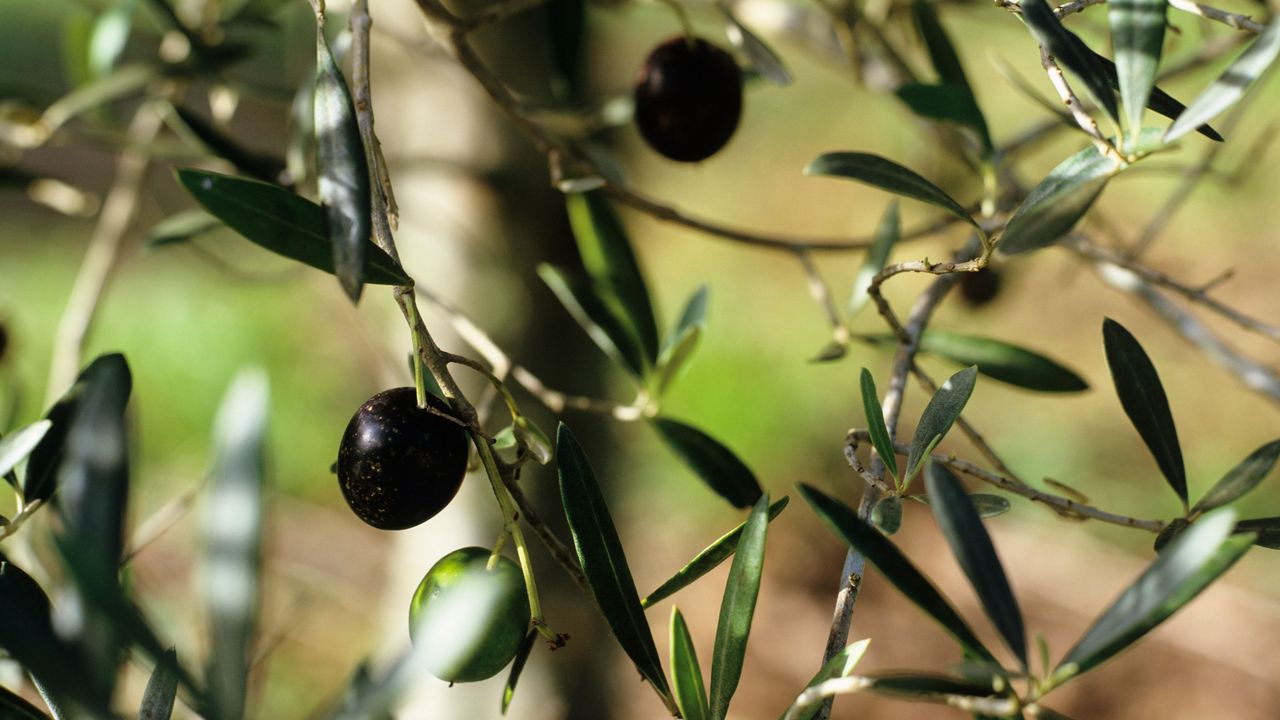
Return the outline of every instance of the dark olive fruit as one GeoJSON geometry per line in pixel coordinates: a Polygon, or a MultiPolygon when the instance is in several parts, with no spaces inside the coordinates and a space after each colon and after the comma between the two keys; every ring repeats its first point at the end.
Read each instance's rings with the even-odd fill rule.
{"type": "Polygon", "coordinates": [[[962,299],[972,307],[980,307],[992,301],[999,293],[1001,286],[1001,277],[998,272],[989,268],[984,268],[975,272],[962,273],[959,282],[959,289],[962,299]]]}
{"type": "MultiPolygon", "coordinates": [[[[405,529],[418,525],[440,512],[455,496],[465,476],[468,452],[467,435],[463,427],[447,417],[417,407],[415,388],[403,387],[378,393],[363,404],[348,424],[340,445],[337,467],[340,488],[347,503],[359,518],[373,527],[389,530],[405,529]]],[[[428,404],[438,412],[450,414],[450,407],[442,400],[428,394],[428,404]]]]}
{"type": "Polygon", "coordinates": [[[412,598],[410,610],[410,633],[414,644],[428,649],[427,669],[438,678],[451,682],[479,681],[494,676],[513,660],[528,630],[531,614],[521,568],[507,556],[498,556],[493,568],[486,568],[492,551],[478,547],[466,547],[450,553],[438,561],[426,574],[412,598]]]}
{"type": "Polygon", "coordinates": [[[679,36],[659,45],[649,56],[640,71],[634,93],[635,121],[642,136],[655,151],[673,160],[691,162],[703,160],[720,150],[732,137],[741,117],[743,94],[741,71],[729,53],[702,39],[679,36]]]}

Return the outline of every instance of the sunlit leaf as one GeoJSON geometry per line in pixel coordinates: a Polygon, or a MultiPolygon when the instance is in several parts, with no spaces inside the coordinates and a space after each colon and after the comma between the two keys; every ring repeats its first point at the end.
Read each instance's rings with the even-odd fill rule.
{"type": "MultiPolygon", "coordinates": [[[[746,524],[744,521],[703,550],[669,579],[644,598],[641,603],[643,607],[649,608],[677,592],[708,573],[734,554],[746,524]]],[[[776,518],[788,504],[789,500],[788,496],[784,496],[770,506],[768,515],[770,520],[776,518]]]]}
{"type": "Polygon", "coordinates": [[[670,646],[672,681],[675,699],[684,720],[709,720],[710,712],[701,667],[689,631],[682,615],[677,607],[673,607],[670,622],[670,646]]]}
{"type": "Polygon", "coordinates": [[[884,464],[895,479],[901,477],[898,470],[896,453],[886,425],[874,380],[869,371],[863,367],[860,377],[860,385],[864,414],[867,420],[872,444],[884,464]]]}
{"type": "Polygon", "coordinates": [[[1054,672],[1055,677],[1069,677],[1084,673],[1128,647],[1188,603],[1233,565],[1249,548],[1256,538],[1250,534],[1232,536],[1236,517],[1230,508],[1223,508],[1203,516],[1173,540],[1149,567],[1098,619],[1067,654],[1054,672]]]}
{"type": "MultiPolygon", "coordinates": [[[[1147,108],[1164,117],[1172,119],[1178,118],[1187,107],[1158,86],[1153,86],[1147,102],[1147,108]]],[[[1107,75],[1108,81],[1114,89],[1119,90],[1118,69],[1113,61],[1091,50],[1096,60],[1103,68],[1107,75]]],[[[1223,142],[1223,137],[1215,130],[1206,123],[1196,128],[1197,132],[1210,139],[1219,142],[1223,142]]],[[[1074,121],[1067,116],[1068,125],[1076,126],[1074,121]]]]}
{"type": "Polygon", "coordinates": [[[956,373],[945,381],[929,402],[922,414],[911,442],[904,482],[909,483],[927,459],[927,452],[948,432],[955,421],[960,415],[972,392],[976,383],[977,371],[976,367],[969,367],[956,373]]]}
{"type": "Polygon", "coordinates": [[[169,720],[173,711],[178,683],[178,678],[174,670],[177,664],[175,651],[170,649],[161,661],[156,664],[144,691],[138,715],[138,720],[169,720]]]}
{"type": "Polygon", "coordinates": [[[623,324],[598,295],[591,282],[548,264],[538,266],[538,274],[569,313],[605,353],[618,364],[638,378],[643,378],[649,364],[632,331],[623,324]]]}
{"type": "MultiPolygon", "coordinates": [[[[280,187],[268,183],[193,169],[178,169],[177,175],[180,182],[205,209],[247,239],[271,251],[328,273],[334,274],[334,261],[325,210],[319,205],[280,187]]],[[[394,260],[379,248],[369,243],[364,252],[366,259],[363,282],[390,285],[410,284],[411,280],[394,260]]]]}
{"type": "Polygon", "coordinates": [[[685,328],[677,341],[660,355],[655,369],[654,382],[655,395],[659,397],[665,394],[671,384],[682,372],[693,355],[700,341],[703,330],[701,325],[692,325],[685,328]]]}
{"type": "Polygon", "coordinates": [[[871,299],[867,291],[872,281],[886,266],[892,249],[901,236],[901,224],[898,204],[895,200],[890,202],[881,218],[876,230],[872,246],[868,249],[862,265],[855,276],[848,306],[848,317],[852,318],[871,299]]]}
{"type": "Polygon", "coordinates": [[[786,86],[791,84],[793,80],[791,74],[776,53],[767,44],[748,29],[734,14],[728,3],[723,0],[719,0],[714,4],[726,21],[726,34],[733,46],[743,53],[750,62],[753,69],[763,77],[776,86],[786,86]]]}
{"type": "Polygon", "coordinates": [[[1108,318],[1103,323],[1104,344],[1108,363],[1117,393],[1125,412],[1156,460],[1161,471],[1185,507],[1188,502],[1185,468],[1176,429],[1166,395],[1154,365],[1135,337],[1118,323],[1108,318]]]}
{"type": "Polygon", "coordinates": [[[1205,512],[1228,504],[1250,492],[1271,472],[1280,456],[1280,439],[1261,446],[1223,476],[1192,508],[1192,513],[1205,512]]]}
{"type": "Polygon", "coordinates": [[[92,76],[99,77],[109,74],[125,47],[131,31],[134,13],[138,4],[137,0],[117,0],[96,19],[90,34],[87,59],[89,71],[92,76]]]}
{"type": "Polygon", "coordinates": [[[1064,27],[1045,0],[1025,0],[1020,4],[1022,16],[1038,41],[1055,58],[1082,81],[1092,97],[1104,108],[1113,119],[1119,120],[1118,105],[1103,68],[1096,60],[1092,52],[1079,37],[1064,27]]]}
{"type": "Polygon", "coordinates": [[[358,302],[364,281],[366,249],[371,236],[372,214],[369,171],[352,100],[347,84],[330,51],[320,22],[317,26],[316,41],[317,58],[314,95],[314,125],[319,197],[327,217],[327,227],[336,275],[350,298],[358,302]]]}
{"type": "Polygon", "coordinates": [[[766,493],[756,503],[745,525],[738,548],[732,562],[721,604],[713,651],[709,690],[710,717],[714,720],[722,720],[727,717],[730,701],[736,690],[740,679],[763,570],[768,521],[769,500],[766,493]]]}
{"type": "Polygon", "coordinates": [[[1020,609],[994,547],[971,500],[958,480],[944,467],[935,462],[926,466],[925,475],[931,507],[942,532],[959,564],[968,578],[989,618],[1020,662],[1023,669],[1029,668],[1024,624],[1020,609]]]}
{"type": "Polygon", "coordinates": [[[637,593],[619,537],[590,464],[570,430],[562,423],[558,427],[556,460],[562,502],[580,565],[595,599],[619,644],[635,664],[641,674],[665,700],[670,694],[654,642],[637,593]]]}
{"type": "Polygon", "coordinates": [[[962,206],[936,185],[914,172],[892,161],[876,155],[856,152],[832,152],[821,155],[809,164],[804,171],[806,175],[820,175],[845,178],[871,185],[890,192],[937,206],[976,226],[976,222],[962,206]]]}
{"type": "Polygon", "coordinates": [[[505,684],[500,708],[503,715],[507,713],[520,677],[527,661],[536,643],[539,633],[536,629],[529,631],[521,643],[513,660],[507,680],[505,684]]]}
{"type": "Polygon", "coordinates": [[[976,366],[980,374],[1023,388],[1043,392],[1076,392],[1088,389],[1088,384],[1075,372],[1047,357],[1021,347],[998,340],[929,328],[920,338],[918,350],[939,355],[966,366],[976,366]]]}
{"type": "Polygon", "coordinates": [[[710,488],[736,507],[751,507],[763,493],[755,474],[729,448],[697,428],[668,418],[656,418],[651,422],[664,443],[710,488]]]}
{"type": "Polygon", "coordinates": [[[223,222],[202,209],[192,209],[177,213],[153,225],[147,233],[145,241],[148,247],[153,247],[189,241],[205,233],[223,226],[223,222]]]}
{"type": "Polygon", "coordinates": [[[240,372],[226,392],[217,416],[214,441],[215,460],[204,525],[205,547],[205,598],[211,627],[211,645],[206,676],[210,695],[221,717],[239,717],[244,714],[253,637],[255,632],[260,601],[265,450],[269,395],[267,376],[260,370],[240,372]]]}
{"type": "Polygon", "coordinates": [[[0,438],[0,476],[6,475],[31,454],[48,432],[54,423],[46,418],[9,433],[0,438]]]}
{"type": "Polygon", "coordinates": [[[1199,95],[1171,126],[1164,136],[1165,142],[1171,142],[1218,115],[1236,103],[1262,74],[1270,67],[1280,53],[1280,20],[1272,20],[1267,27],[1232,65],[1211,85],[1199,95]]]}
{"type": "Polygon", "coordinates": [[[851,675],[867,649],[871,639],[863,639],[847,646],[831,657],[815,675],[780,720],[812,720],[822,705],[822,698],[808,698],[808,691],[826,681],[851,675]]]}
{"type": "Polygon", "coordinates": [[[1030,192],[1007,223],[998,241],[1000,252],[1010,255],[1046,247],[1056,242],[1074,227],[1094,203],[1109,179],[1120,169],[1115,160],[1104,156],[1091,145],[1061,163],[1030,192]]]}
{"type": "Polygon", "coordinates": [[[946,630],[971,657],[995,663],[995,659],[951,605],[925,577],[917,570],[896,546],[871,526],[859,519],[854,511],[839,501],[801,482],[799,486],[801,494],[827,526],[838,536],[873,563],[895,587],[946,630]]]}
{"type": "Polygon", "coordinates": [[[1142,116],[1154,85],[1165,33],[1167,0],[1125,0],[1109,4],[1108,18],[1111,30],[1120,95],[1125,109],[1130,131],[1137,134],[1142,127],[1142,116]]]}

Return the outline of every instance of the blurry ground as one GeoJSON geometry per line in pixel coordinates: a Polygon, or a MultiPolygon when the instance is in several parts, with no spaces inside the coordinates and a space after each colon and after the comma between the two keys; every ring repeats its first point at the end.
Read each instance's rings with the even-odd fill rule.
{"type": "MultiPolygon", "coordinates": [[[[89,351],[124,350],[134,365],[138,454],[132,515],[137,523],[201,479],[215,402],[238,366],[262,363],[272,377],[273,508],[259,718],[305,717],[338,690],[361,657],[396,646],[402,603],[383,589],[411,587],[437,557],[391,564],[392,538],[364,527],[345,511],[328,470],[343,426],[361,400],[399,377],[405,349],[390,294],[374,290],[352,311],[331,278],[291,267],[224,233],[202,243],[242,272],[231,276],[188,249],[131,253],[106,300],[89,351]]],[[[968,414],[1024,477],[1066,481],[1108,509],[1144,517],[1172,517],[1178,507],[1114,399],[1101,349],[1100,321],[1113,316],[1137,334],[1161,371],[1179,425],[1193,498],[1259,444],[1280,436],[1280,409],[1241,387],[1142,308],[1106,288],[1064,251],[1051,250],[1007,266],[1005,293],[980,313],[946,305],[935,325],[1015,341],[1057,358],[1086,376],[1094,390],[1070,397],[1037,396],[981,379],[968,414]]],[[[858,348],[840,364],[807,364],[828,333],[792,258],[736,246],[626,213],[637,250],[666,325],[697,284],[712,288],[711,323],[696,362],[670,396],[669,412],[712,430],[751,465],[775,496],[804,480],[855,501],[857,485],[840,452],[845,429],[863,424],[855,388],[859,366],[883,378],[889,357],[858,348]]],[[[977,182],[935,155],[929,133],[894,100],[856,87],[844,71],[785,44],[779,46],[798,78],[794,87],[752,89],[740,133],[722,154],[696,167],[676,167],[647,153],[629,127],[615,133],[634,185],[697,214],[741,226],[801,235],[869,234],[888,199],[883,193],[842,182],[800,177],[799,168],[822,151],[841,149],[874,151],[947,183],[965,201],[977,196],[977,182]]],[[[1280,703],[1280,665],[1273,648],[1280,625],[1279,555],[1258,549],[1212,589],[1141,645],[1056,694],[1052,706],[1080,720],[1273,718],[1280,703]]],[[[774,718],[816,670],[844,552],[796,498],[771,529],[764,586],[733,718],[774,718]]],[[[1149,535],[1068,522],[1015,499],[1013,512],[989,524],[1029,622],[1060,656],[1151,556],[1149,535]]],[[[613,506],[641,592],[653,587],[741,517],[718,502],[641,427],[606,424],[586,448],[614,495],[613,506]]],[[[1204,184],[1147,257],[1154,266],[1195,284],[1233,267],[1237,273],[1216,295],[1248,313],[1275,321],[1279,168],[1266,160],[1241,188],[1204,184]]],[[[72,281],[91,221],[65,219],[11,194],[0,195],[0,314],[10,328],[12,383],[24,390],[18,422],[37,418],[52,329],[72,281]]],[[[401,243],[454,243],[460,265],[409,264],[421,284],[446,288],[462,267],[476,273],[462,283],[471,314],[504,345],[518,346],[528,298],[548,299],[527,268],[504,269],[501,260],[521,234],[431,233],[437,222],[469,222],[447,190],[399,195],[406,228],[401,243]]],[[[1044,116],[992,72],[988,52],[1006,58],[1046,91],[1030,40],[1010,15],[977,6],[948,14],[998,142],[1044,116]]],[[[514,710],[531,719],[569,716],[557,694],[573,695],[575,677],[548,678],[559,664],[609,664],[608,707],[575,707],[576,717],[657,718],[663,709],[611,642],[601,639],[534,656],[530,666],[550,685],[517,694],[514,710]]],[[[956,657],[949,641],[874,572],[868,572],[850,638],[874,638],[863,669],[943,669],[956,657]]],[[[182,523],[137,558],[135,587],[159,627],[192,657],[201,650],[195,521],[182,523]]],[[[625,91],[646,49],[675,28],[664,10],[647,5],[594,11],[593,81],[601,91],[625,91]]],[[[376,94],[382,139],[397,174],[455,178],[455,169],[411,161],[418,139],[451,110],[410,93],[376,94]]],[[[1206,144],[1193,137],[1164,161],[1171,173],[1127,175],[1109,188],[1098,213],[1125,238],[1136,233],[1206,144]]],[[[912,506],[896,539],[986,636],[991,633],[927,513],[912,506]]],[[[722,568],[649,614],[664,657],[669,604],[679,604],[707,663],[726,569],[722,568]]],[[[466,500],[415,532],[438,545],[470,545],[452,529],[493,523],[482,478],[472,477],[466,500]]],[[[385,42],[374,87],[466,83],[385,42]]],[[[630,398],[620,373],[606,369],[607,384],[558,362],[522,358],[557,388],[630,398]]],[[[956,718],[956,712],[858,697],[840,700],[835,718],[956,718]]],[[[1223,155],[1224,171],[1250,160],[1252,140],[1274,115],[1279,88],[1272,82],[1223,155]]],[[[101,193],[109,173],[109,157],[49,151],[33,159],[40,166],[73,173],[101,193]]],[[[556,628],[584,639],[605,632],[585,600],[547,608],[556,628]]],[[[163,173],[156,172],[141,228],[187,204],[163,173]]],[[[495,717],[502,680],[457,690],[477,718],[495,717]]],[[[833,255],[819,260],[838,297],[844,297],[861,258],[833,255]]],[[[1082,143],[1064,136],[1020,167],[1031,181],[1082,143]]],[[[1232,343],[1273,366],[1280,362],[1277,346],[1212,321],[1232,343]]],[[[1245,516],[1280,515],[1274,476],[1242,504],[1245,516]]],[[[534,345],[593,353],[584,338],[556,333],[531,340],[534,345]]],[[[941,243],[903,245],[896,258],[939,257],[958,235],[941,243]]],[[[890,284],[890,298],[903,308],[926,281],[903,277],[890,284]]],[[[409,3],[374,2],[374,17],[413,18],[409,3]]],[[[1186,100],[1210,77],[1203,73],[1166,87],[1186,100]]],[[[902,206],[908,228],[934,215],[909,201],[902,206]]],[[[925,397],[912,385],[904,418],[916,417],[925,397]]],[[[601,428],[597,417],[568,415],[570,426],[601,428]]],[[[528,475],[531,487],[555,482],[546,472],[528,475]]],[[[955,438],[946,447],[965,457],[973,452],[955,438]]],[[[868,310],[856,326],[879,327],[868,310]]],[[[929,359],[935,376],[952,368],[929,359]]]]}

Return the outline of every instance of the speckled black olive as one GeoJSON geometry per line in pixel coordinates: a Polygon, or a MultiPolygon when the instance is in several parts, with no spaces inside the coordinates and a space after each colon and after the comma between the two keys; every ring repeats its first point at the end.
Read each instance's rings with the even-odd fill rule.
{"type": "Polygon", "coordinates": [[[1001,278],[998,272],[989,268],[985,268],[979,271],[961,274],[959,282],[959,290],[962,298],[969,306],[978,307],[985,305],[994,299],[999,292],[1001,285],[1001,278]]]}
{"type": "Polygon", "coordinates": [[[736,129],[741,115],[743,95],[741,72],[731,54],[702,39],[680,36],[667,41],[652,51],[640,71],[634,95],[636,124],[642,136],[655,151],[673,160],[695,163],[711,156],[725,146],[736,129]]]}
{"type": "MultiPolygon", "coordinates": [[[[415,388],[403,387],[378,393],[363,404],[350,421],[341,441],[338,460],[338,481],[345,500],[359,518],[373,527],[389,530],[407,529],[426,521],[446,507],[458,491],[465,475],[468,453],[467,434],[461,426],[447,418],[417,407],[415,388]]],[[[428,394],[429,405],[439,411],[450,414],[448,403],[428,394]]]]}

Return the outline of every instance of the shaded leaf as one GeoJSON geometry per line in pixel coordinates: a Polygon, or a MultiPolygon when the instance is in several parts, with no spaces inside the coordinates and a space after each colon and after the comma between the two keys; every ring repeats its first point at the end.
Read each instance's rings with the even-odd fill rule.
{"type": "Polygon", "coordinates": [[[178,678],[174,670],[177,664],[175,651],[171,648],[155,666],[144,691],[138,715],[138,720],[170,720],[174,706],[178,682],[178,678]]]}
{"type": "Polygon", "coordinates": [[[189,241],[205,233],[223,226],[222,221],[202,209],[190,209],[170,216],[152,226],[147,233],[145,242],[147,246],[153,247],[189,241]]]}
{"type": "MultiPolygon", "coordinates": [[[[325,210],[319,205],[280,187],[268,183],[193,169],[178,169],[177,174],[179,181],[205,209],[247,239],[275,253],[332,274],[335,266],[325,210]]],[[[390,285],[410,284],[412,280],[394,260],[379,248],[369,243],[364,252],[366,259],[363,282],[390,285]]]]}
{"type": "Polygon", "coordinates": [[[1257,536],[1253,544],[1272,549],[1280,549],[1280,517],[1272,517],[1243,520],[1237,522],[1233,533],[1249,533],[1257,536]]]}
{"type": "Polygon", "coordinates": [[[1087,390],[1089,386],[1078,374],[1049,358],[1024,348],[994,339],[933,329],[928,329],[920,338],[919,347],[921,351],[937,354],[966,366],[976,366],[980,374],[1026,389],[1044,392],[1074,392],[1087,390]]]}
{"type": "Polygon", "coordinates": [[[824,363],[833,362],[841,359],[847,355],[848,351],[848,346],[847,342],[837,340],[833,340],[828,343],[813,356],[809,360],[810,363],[824,363]]]}
{"type": "Polygon", "coordinates": [[[516,687],[525,665],[535,645],[539,632],[535,629],[529,631],[521,643],[513,660],[509,674],[504,689],[501,702],[501,713],[505,716],[513,698],[516,687]]]}
{"type": "Polygon", "coordinates": [[[854,280],[847,313],[850,319],[870,300],[868,290],[872,281],[886,266],[893,247],[901,237],[901,225],[899,208],[897,201],[893,199],[887,207],[878,224],[873,241],[854,280]]]}
{"type": "Polygon", "coordinates": [[[710,712],[702,672],[691,637],[683,617],[677,607],[673,607],[670,622],[670,637],[669,641],[671,658],[672,678],[675,700],[684,720],[709,720],[710,712]]]}
{"type": "Polygon", "coordinates": [[[909,483],[927,459],[928,452],[948,432],[955,421],[960,415],[972,392],[976,381],[977,371],[976,367],[969,367],[956,373],[946,380],[929,402],[921,416],[910,446],[904,484],[909,483]]]}
{"type": "Polygon", "coordinates": [[[324,37],[322,14],[317,25],[316,42],[317,57],[314,96],[314,126],[316,145],[316,164],[320,202],[325,211],[335,273],[349,297],[358,302],[364,281],[365,257],[371,234],[372,212],[369,171],[352,100],[346,81],[336,63],[324,37]]]}
{"type": "Polygon", "coordinates": [[[722,720],[727,717],[729,704],[737,688],[740,679],[763,570],[768,523],[769,498],[765,493],[757,501],[746,523],[726,581],[714,643],[709,690],[710,717],[714,720],[722,720]]]}
{"type": "Polygon", "coordinates": [[[847,677],[852,673],[865,653],[871,639],[863,639],[846,646],[828,660],[809,682],[806,687],[782,717],[781,720],[812,720],[822,705],[822,697],[813,698],[810,702],[806,692],[828,680],[847,677]]]}
{"type": "Polygon", "coordinates": [[[266,182],[276,182],[286,169],[284,159],[264,155],[247,149],[239,141],[200,116],[180,105],[174,105],[175,113],[191,134],[213,154],[229,162],[240,172],[266,182]]]}
{"type": "Polygon", "coordinates": [[[763,41],[753,33],[735,16],[727,2],[719,0],[714,4],[726,21],[726,35],[734,47],[745,55],[756,72],[774,85],[782,87],[792,84],[793,77],[776,53],[763,41]]]}
{"type": "Polygon", "coordinates": [[[1029,193],[1009,220],[998,240],[999,251],[1010,255],[1046,247],[1056,242],[1074,227],[1094,203],[1109,179],[1120,169],[1115,160],[1104,156],[1091,145],[1061,163],[1029,193]]]}
{"type": "Polygon", "coordinates": [[[976,226],[976,222],[962,206],[934,184],[916,173],[892,161],[876,155],[856,152],[833,152],[821,155],[809,164],[804,171],[806,175],[821,175],[845,178],[861,182],[904,196],[937,206],[976,226]]]}
{"type": "Polygon", "coordinates": [[[648,365],[645,356],[634,335],[608,308],[604,300],[599,297],[591,283],[581,278],[573,277],[563,270],[548,264],[538,266],[539,277],[543,280],[570,314],[598,346],[614,361],[638,378],[644,378],[648,365]]]}
{"type": "Polygon", "coordinates": [[[5,435],[0,440],[0,476],[6,475],[31,454],[49,431],[53,424],[50,420],[44,419],[20,428],[5,435]]]}
{"type": "Polygon", "coordinates": [[[1118,122],[1119,118],[1117,102],[1102,66],[1095,60],[1095,55],[1079,37],[1065,28],[1044,0],[1024,0],[1021,4],[1022,16],[1038,41],[1048,52],[1082,81],[1092,97],[1118,122]]]}
{"type": "Polygon", "coordinates": [[[513,437],[533,458],[537,462],[542,465],[548,464],[553,456],[553,448],[550,440],[541,429],[526,416],[520,415],[513,419],[512,430],[513,437]]]}
{"type": "Polygon", "coordinates": [[[1280,20],[1272,20],[1270,24],[1244,52],[1216,81],[1203,91],[1177,119],[1165,134],[1164,141],[1171,142],[1218,115],[1236,103],[1262,74],[1270,67],[1280,53],[1280,20]]]}
{"type": "Polygon", "coordinates": [[[1024,624],[1020,609],[991,540],[972,502],[960,482],[944,467],[936,463],[926,465],[925,476],[932,510],[942,532],[959,564],[975,590],[985,611],[1003,638],[1020,662],[1024,670],[1029,668],[1024,624]]]}
{"type": "Polygon", "coordinates": [[[971,657],[995,663],[995,659],[955,610],[930,582],[910,562],[896,546],[872,527],[858,518],[852,509],[835,499],[801,482],[799,486],[801,494],[827,526],[838,536],[872,562],[898,590],[943,627],[971,657]]]}
{"type": "Polygon", "coordinates": [[[651,633],[642,609],[620,540],[589,462],[570,430],[562,423],[558,426],[556,462],[562,502],[580,565],[594,597],[617,641],[642,674],[665,700],[670,694],[651,633]]]}
{"type": "Polygon", "coordinates": [[[934,69],[943,83],[967,89],[972,96],[971,87],[957,52],[941,23],[932,4],[923,0],[913,0],[911,11],[918,30],[924,42],[934,69]]]}
{"type": "Polygon", "coordinates": [[[1185,468],[1175,425],[1165,393],[1155,368],[1147,354],[1133,335],[1116,321],[1106,318],[1103,325],[1104,344],[1108,363],[1117,393],[1126,414],[1153,455],[1166,479],[1186,508],[1188,501],[1185,468]]]}
{"type": "Polygon", "coordinates": [[[930,84],[906,83],[896,88],[895,93],[916,115],[924,118],[952,123],[971,129],[978,137],[986,154],[992,152],[994,147],[986,120],[971,91],[965,87],[949,84],[930,84]]]}
{"type": "Polygon", "coordinates": [[[703,330],[702,325],[693,325],[684,329],[680,337],[672,346],[659,357],[658,363],[655,369],[654,382],[655,396],[660,397],[665,394],[672,382],[681,375],[686,366],[688,361],[693,355],[700,341],[703,330]]]}
{"type": "Polygon", "coordinates": [[[596,294],[622,325],[629,329],[649,365],[656,363],[659,353],[658,331],[649,291],[633,252],[632,245],[616,213],[602,192],[597,190],[585,193],[571,193],[566,196],[569,217],[582,261],[595,286],[596,294]]]}
{"type": "Polygon", "coordinates": [[[868,425],[871,442],[877,453],[895,480],[900,478],[894,446],[886,425],[874,380],[869,371],[863,367],[860,377],[861,394],[864,412],[868,425]]]}
{"type": "Polygon", "coordinates": [[[217,417],[214,436],[215,459],[204,525],[204,570],[211,643],[206,676],[210,695],[220,717],[242,717],[245,711],[253,636],[256,628],[260,599],[265,448],[269,398],[268,380],[261,370],[239,372],[224,396],[217,417]]]}
{"type": "MultiPolygon", "coordinates": [[[[1005,513],[1011,509],[1010,503],[1006,498],[997,495],[980,493],[971,493],[968,497],[979,517],[985,519],[996,517],[1005,513]]],[[[906,496],[909,498],[927,506],[931,504],[929,496],[924,494],[906,496]]]]}
{"type": "Polygon", "coordinates": [[[874,674],[866,677],[870,682],[869,689],[884,694],[903,696],[925,700],[938,700],[946,696],[981,697],[991,697],[996,695],[991,686],[945,675],[909,672],[888,672],[874,674]]]}
{"type": "Polygon", "coordinates": [[[711,489],[736,507],[749,507],[761,497],[762,490],[753,472],[726,446],[695,427],[667,418],[654,418],[652,424],[665,444],[711,489]]]}
{"type": "Polygon", "coordinates": [[[890,495],[880,499],[871,510],[870,522],[887,537],[897,533],[900,528],[902,521],[902,506],[901,499],[895,495],[890,495]]]}
{"type": "MultiPolygon", "coordinates": [[[[642,607],[649,608],[677,592],[708,573],[734,554],[746,524],[744,521],[703,550],[673,576],[653,591],[641,601],[642,607]]],[[[768,515],[770,520],[776,518],[788,504],[789,500],[788,496],[784,496],[770,506],[768,515]]]]}
{"type": "Polygon", "coordinates": [[[1271,471],[1280,457],[1280,439],[1261,446],[1221,478],[1192,508],[1192,513],[1205,512],[1226,505],[1252,491],[1271,471]]]}
{"type": "Polygon", "coordinates": [[[1175,518],[1163,529],[1158,533],[1153,545],[1153,549],[1158,553],[1162,551],[1169,543],[1188,528],[1191,523],[1184,518],[1175,518]]]}
{"type": "Polygon", "coordinates": [[[1224,508],[1205,515],[1180,534],[1090,628],[1067,654],[1054,672],[1054,677],[1069,677],[1084,673],[1128,647],[1189,602],[1232,566],[1249,548],[1256,538],[1250,534],[1232,536],[1236,518],[1230,508],[1224,508]]]}
{"type": "Polygon", "coordinates": [[[1111,30],[1117,76],[1117,83],[1130,131],[1136,135],[1141,130],[1143,111],[1148,103],[1155,80],[1162,49],[1166,23],[1167,0],[1125,0],[1109,4],[1108,18],[1111,30]]]}

